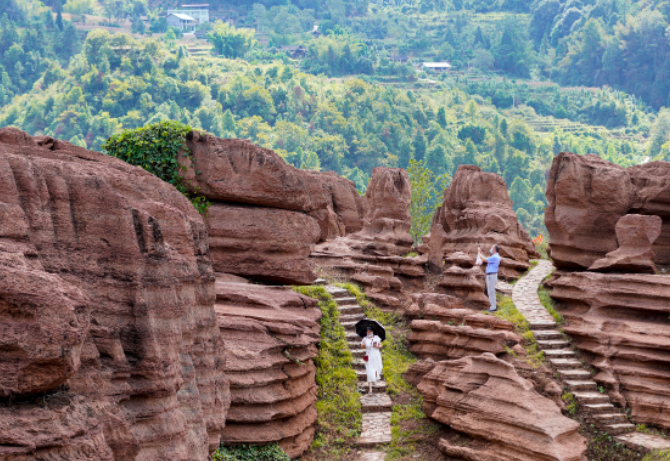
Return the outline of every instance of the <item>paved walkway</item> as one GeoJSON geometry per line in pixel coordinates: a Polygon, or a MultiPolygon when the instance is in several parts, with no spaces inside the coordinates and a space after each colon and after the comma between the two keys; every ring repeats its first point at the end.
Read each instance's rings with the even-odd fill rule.
{"type": "MultiPolygon", "coordinates": [[[[358,378],[358,388],[361,393],[362,429],[361,435],[357,442],[357,447],[373,447],[390,443],[392,439],[390,419],[393,404],[391,398],[386,392],[387,385],[384,381],[380,381],[373,386],[373,395],[367,395],[368,389],[366,382],[367,376],[365,371],[364,350],[360,348],[361,338],[354,332],[354,326],[357,322],[365,317],[362,307],[358,304],[356,298],[350,294],[348,290],[333,286],[329,286],[325,289],[332,295],[338,304],[340,313],[340,323],[344,326],[349,347],[354,357],[353,365],[358,378]]],[[[360,461],[383,461],[386,454],[378,452],[362,452],[360,461]]]]}
{"type": "Polygon", "coordinates": [[[625,414],[611,403],[608,394],[598,392],[597,383],[592,379],[591,374],[584,364],[576,359],[575,353],[571,348],[551,315],[540,302],[537,292],[540,284],[554,268],[549,260],[539,260],[537,266],[515,284],[512,296],[515,306],[527,319],[540,349],[544,351],[545,357],[560,377],[564,385],[573,395],[586,415],[586,422],[594,425],[600,429],[616,437],[620,441],[633,448],[644,448],[649,449],[670,448],[670,442],[662,438],[635,432],[635,426],[628,421],[625,414]]]}

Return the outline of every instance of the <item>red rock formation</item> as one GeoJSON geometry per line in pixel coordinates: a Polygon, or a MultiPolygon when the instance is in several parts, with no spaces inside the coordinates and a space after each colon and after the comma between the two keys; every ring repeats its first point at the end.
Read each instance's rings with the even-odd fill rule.
{"type": "Polygon", "coordinates": [[[214,280],[204,222],[190,203],[176,189],[141,169],[115,159],[46,137],[34,138],[10,127],[0,130],[0,332],[0,397],[0,457],[4,459],[166,459],[187,461],[206,458],[218,446],[229,402],[228,383],[223,372],[224,352],[214,315],[214,280]],[[5,405],[9,398],[21,403],[5,405]]]}
{"type": "Polygon", "coordinates": [[[316,307],[316,301],[286,288],[217,282],[217,299],[215,308],[219,326],[227,350],[226,373],[230,380],[232,401],[222,439],[227,444],[239,444],[243,443],[262,444],[277,442],[290,457],[300,456],[310,447],[315,431],[316,418],[316,390],[314,357],[317,353],[316,345],[319,341],[321,311],[316,307]]]}
{"type": "Polygon", "coordinates": [[[658,216],[632,215],[624,215],[617,223],[615,229],[619,248],[607,254],[605,258],[598,260],[592,264],[589,270],[596,271],[622,271],[655,273],[654,254],[652,250],[652,245],[659,236],[661,232],[662,219],[658,216]]]}
{"type": "Polygon", "coordinates": [[[220,139],[196,131],[187,136],[186,147],[192,156],[193,162],[187,157],[182,157],[183,175],[191,192],[202,194],[214,203],[206,219],[212,238],[212,257],[217,271],[224,271],[237,275],[266,281],[294,284],[309,284],[315,280],[314,265],[308,258],[316,243],[362,229],[365,210],[364,200],[357,193],[354,183],[332,172],[324,173],[296,169],[272,151],[259,147],[248,141],[236,139],[220,139]]]}
{"type": "Polygon", "coordinates": [[[435,270],[441,270],[445,259],[449,259],[453,253],[461,252],[471,256],[470,266],[474,265],[478,244],[485,252],[494,244],[499,244],[501,257],[500,276],[508,279],[515,278],[529,268],[529,257],[539,257],[531,240],[513,210],[505,182],[501,177],[493,173],[485,173],[478,167],[470,165],[460,165],[450,185],[444,192],[444,201],[434,218],[430,234],[424,237],[421,252],[429,255],[430,266],[435,270]]]}
{"type": "Polygon", "coordinates": [[[316,277],[312,265],[307,260],[320,233],[318,223],[307,214],[281,209],[256,207],[245,205],[231,205],[215,203],[208,208],[207,223],[214,269],[218,272],[232,273],[241,276],[280,283],[310,284],[316,277]]]}
{"type": "Polygon", "coordinates": [[[555,265],[560,268],[587,268],[597,260],[602,258],[608,253],[617,249],[615,227],[621,216],[627,213],[634,201],[635,192],[628,171],[593,154],[582,156],[570,153],[560,153],[554,159],[547,183],[547,198],[549,203],[545,213],[545,224],[551,236],[551,255],[555,265]]]}
{"type": "Polygon", "coordinates": [[[577,272],[563,275],[553,282],[552,297],[559,301],[558,307],[568,322],[563,330],[573,338],[573,344],[584,353],[584,358],[600,372],[593,378],[607,388],[612,399],[624,408],[630,408],[633,421],[656,425],[668,429],[670,425],[670,277],[657,275],[617,274],[604,274],[589,272],[577,272]]]}
{"type": "MultiPolygon", "coordinates": [[[[535,391],[531,382],[519,376],[513,366],[488,353],[477,357],[467,357],[458,360],[438,362],[421,380],[418,388],[424,398],[424,411],[431,418],[449,426],[474,438],[476,443],[471,444],[453,444],[445,439],[440,440],[439,451],[452,458],[468,460],[531,461],[582,461],[586,448],[586,441],[578,433],[579,423],[563,416],[558,406],[535,391]]],[[[423,365],[424,371],[431,367],[423,365]]]]}

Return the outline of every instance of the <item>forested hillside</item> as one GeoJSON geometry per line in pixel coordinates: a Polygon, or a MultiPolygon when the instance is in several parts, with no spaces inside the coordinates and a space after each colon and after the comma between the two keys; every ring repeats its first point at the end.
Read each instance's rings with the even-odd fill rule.
{"type": "MultiPolygon", "coordinates": [[[[662,34],[655,54],[640,78],[608,82],[612,75],[598,70],[607,60],[582,54],[594,43],[586,31],[601,30],[605,51],[617,39],[626,56],[629,37],[653,17],[665,25],[664,3],[549,1],[531,3],[508,0],[494,2],[426,0],[419,2],[378,5],[359,0],[283,1],[212,1],[213,15],[226,18],[235,26],[219,22],[202,27],[209,38],[196,48],[158,20],[161,9],[179,4],[173,1],[77,0],[30,1],[6,4],[0,25],[0,126],[13,125],[34,134],[47,134],[98,150],[113,133],[162,120],[174,120],[226,137],[243,137],[275,150],[296,167],[336,171],[353,180],[362,192],[375,165],[406,167],[413,157],[439,177],[448,178],[459,164],[472,163],[501,174],[509,185],[516,211],[532,235],[542,234],[547,170],[554,155],[564,149],[583,154],[591,151],[626,167],[649,158],[669,158],[670,115],[666,110],[656,111],[666,100],[653,99],[645,82],[661,71],[667,38],[662,34]],[[93,14],[107,15],[108,24],[137,23],[139,13],[148,13],[152,25],[142,34],[110,33],[114,28],[74,31],[93,14]],[[451,61],[453,72],[439,75],[419,73],[412,64],[425,60],[451,61]],[[304,59],[290,59],[277,48],[287,44],[304,45],[308,52],[304,59]],[[595,86],[612,83],[599,88],[563,87],[559,84],[595,86]],[[399,55],[409,56],[410,62],[393,61],[399,55]],[[317,23],[321,36],[309,33],[317,23]]],[[[656,84],[657,91],[668,79],[656,84]]]]}

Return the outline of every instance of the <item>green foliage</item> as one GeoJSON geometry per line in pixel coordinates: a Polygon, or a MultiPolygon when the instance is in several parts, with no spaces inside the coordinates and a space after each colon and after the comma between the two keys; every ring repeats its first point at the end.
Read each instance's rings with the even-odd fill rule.
{"type": "MultiPolygon", "coordinates": [[[[511,297],[499,294],[497,294],[497,310],[493,315],[501,319],[506,320],[514,324],[517,332],[525,340],[523,345],[527,354],[527,362],[534,368],[541,366],[544,360],[544,353],[538,347],[528,322],[524,316],[518,310],[515,306],[511,297]]],[[[485,314],[492,315],[486,311],[485,314]]]]}
{"type": "Polygon", "coordinates": [[[410,210],[411,222],[410,234],[417,245],[421,243],[421,238],[429,232],[434,213],[441,203],[441,198],[444,191],[448,185],[450,179],[447,174],[436,176],[430,169],[425,167],[419,162],[412,159],[407,169],[412,190],[410,210]]]}
{"type": "Polygon", "coordinates": [[[556,310],[554,301],[551,297],[551,291],[544,288],[539,288],[538,293],[539,298],[542,304],[545,308],[552,316],[555,320],[558,327],[562,326],[564,324],[565,320],[562,314],[556,310]]]}
{"type": "Polygon", "coordinates": [[[291,459],[275,444],[260,447],[260,446],[245,445],[232,447],[221,446],[214,454],[213,461],[288,461],[291,459]]]}
{"type": "Polygon", "coordinates": [[[315,360],[317,370],[316,379],[318,386],[317,408],[318,416],[318,431],[312,447],[324,459],[335,459],[347,450],[346,443],[360,434],[361,424],[361,410],[357,385],[357,378],[352,365],[353,356],[349,350],[344,329],[339,322],[339,311],[337,303],[323,287],[294,287],[295,292],[317,299],[323,315],[320,321],[321,327],[321,340],[318,354],[315,360]]]}
{"type": "Polygon", "coordinates": [[[565,403],[569,414],[573,417],[576,413],[578,408],[578,404],[573,394],[569,392],[564,392],[562,395],[562,399],[565,403]]]}
{"type": "Polygon", "coordinates": [[[670,460],[670,450],[663,450],[659,451],[654,451],[645,456],[645,458],[641,461],[666,461],[670,460]]]}
{"type": "Polygon", "coordinates": [[[190,199],[193,204],[200,213],[205,214],[209,205],[205,198],[196,194],[189,194],[185,185],[179,173],[181,166],[190,156],[185,147],[185,136],[192,131],[191,127],[177,122],[165,121],[132,130],[123,130],[120,134],[112,136],[103,146],[103,152],[110,155],[142,168],[174,186],[190,199]]]}
{"type": "Polygon", "coordinates": [[[244,56],[251,48],[255,44],[254,35],[254,31],[249,29],[238,29],[227,23],[220,21],[216,21],[213,25],[212,30],[207,33],[207,39],[213,45],[215,50],[219,55],[230,58],[236,58],[244,56]]]}

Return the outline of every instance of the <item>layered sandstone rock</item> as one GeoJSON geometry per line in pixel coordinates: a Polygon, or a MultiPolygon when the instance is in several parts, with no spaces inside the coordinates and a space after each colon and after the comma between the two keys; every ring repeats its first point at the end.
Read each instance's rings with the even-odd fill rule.
{"type": "MultiPolygon", "coordinates": [[[[519,376],[513,366],[488,353],[475,357],[466,357],[458,360],[438,362],[434,364],[424,363],[422,371],[428,371],[419,383],[418,388],[424,399],[424,411],[431,418],[475,439],[475,444],[453,444],[445,439],[440,440],[439,451],[452,458],[468,460],[533,461],[582,461],[586,448],[586,442],[578,433],[579,423],[563,416],[558,406],[535,391],[531,382],[519,376]]],[[[418,380],[418,372],[413,378],[418,380]]]]}
{"type": "Polygon", "coordinates": [[[563,330],[573,338],[573,344],[583,352],[583,356],[599,373],[593,378],[607,388],[612,399],[624,408],[630,408],[632,421],[651,424],[670,429],[670,277],[657,275],[619,274],[604,274],[589,272],[578,272],[564,274],[553,282],[552,297],[559,301],[559,309],[568,322],[563,330]]]}
{"type": "Polygon", "coordinates": [[[274,282],[308,284],[312,282],[315,276],[312,265],[306,263],[312,249],[320,234],[320,230],[316,221],[307,214],[281,209],[214,203],[208,208],[207,225],[210,241],[213,264],[216,271],[274,282]]]}
{"type": "Polygon", "coordinates": [[[361,230],[365,213],[365,202],[357,193],[354,183],[332,172],[324,173],[296,169],[287,163],[273,151],[259,147],[248,141],[236,139],[220,139],[198,132],[192,132],[187,137],[186,148],[192,157],[179,157],[185,169],[182,174],[190,191],[205,196],[213,203],[206,219],[211,237],[212,256],[216,270],[264,281],[294,284],[309,284],[315,280],[314,265],[308,258],[316,243],[361,230]]]}
{"type": "Polygon", "coordinates": [[[485,173],[478,167],[470,165],[460,165],[449,187],[445,190],[443,204],[438,210],[433,220],[430,234],[424,237],[421,252],[429,255],[430,266],[436,271],[444,268],[443,262],[457,251],[471,256],[470,266],[474,265],[478,245],[486,253],[493,244],[499,245],[502,258],[499,271],[500,277],[508,279],[515,278],[529,268],[529,257],[539,257],[531,240],[513,210],[505,182],[501,177],[493,173],[485,173]]]}
{"type": "Polygon", "coordinates": [[[199,214],[180,192],[147,172],[115,159],[46,137],[32,138],[16,129],[0,129],[0,345],[0,397],[0,459],[166,459],[187,461],[207,458],[219,444],[230,396],[223,368],[225,354],[214,316],[214,281],[205,226],[199,214]]]}
{"type": "Polygon", "coordinates": [[[226,373],[230,380],[232,403],[221,439],[227,444],[264,444],[275,442],[291,457],[300,456],[310,447],[315,431],[317,389],[315,379],[315,366],[313,360],[317,353],[316,345],[320,339],[320,326],[318,322],[321,316],[315,300],[298,294],[288,288],[268,287],[246,284],[217,282],[216,314],[221,334],[227,349],[226,373]]]}
{"type": "Polygon", "coordinates": [[[398,309],[407,301],[402,289],[406,286],[417,288],[421,285],[426,275],[425,268],[427,256],[404,257],[410,252],[413,242],[409,233],[411,222],[409,211],[411,199],[411,188],[406,170],[379,167],[374,169],[365,197],[366,216],[361,230],[317,245],[310,258],[320,267],[363,285],[367,295],[382,307],[390,309],[398,309]]]}
{"type": "Polygon", "coordinates": [[[659,236],[661,232],[662,219],[658,216],[634,215],[624,215],[617,223],[615,229],[619,248],[607,254],[605,258],[598,260],[591,265],[589,270],[596,271],[615,271],[656,273],[652,245],[659,236]]]}
{"type": "MultiPolygon", "coordinates": [[[[654,215],[661,218],[662,224],[660,235],[653,244],[653,263],[663,265],[670,265],[670,192],[670,162],[654,162],[625,169],[592,154],[581,156],[570,153],[561,153],[554,158],[547,185],[548,206],[545,213],[545,223],[550,234],[552,259],[557,267],[567,269],[586,269],[620,247],[616,227],[620,219],[626,214],[654,215]]],[[[647,264],[638,267],[625,264],[615,266],[616,270],[629,271],[650,271],[647,264]]]]}

